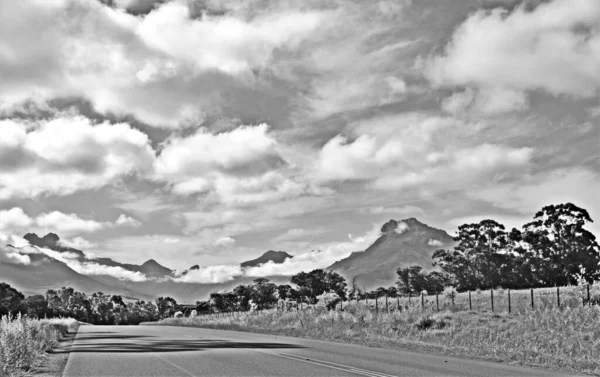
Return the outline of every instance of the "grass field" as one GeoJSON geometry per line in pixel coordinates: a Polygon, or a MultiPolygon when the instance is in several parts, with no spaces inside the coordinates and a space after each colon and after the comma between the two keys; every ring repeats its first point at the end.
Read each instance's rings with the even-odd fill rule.
{"type": "MultiPolygon", "coordinates": [[[[439,352],[462,356],[600,375],[600,307],[583,307],[575,289],[565,289],[561,294],[561,308],[556,307],[555,298],[556,289],[535,290],[534,298],[538,298],[535,310],[531,310],[529,291],[511,291],[511,300],[514,304],[514,309],[510,315],[503,306],[503,294],[499,294],[495,312],[491,312],[489,302],[483,298],[487,292],[472,295],[473,310],[461,310],[468,307],[468,293],[457,296],[453,309],[450,299],[444,298],[445,308],[439,311],[434,310],[435,296],[426,297],[429,302],[422,310],[420,298],[411,300],[411,305],[401,311],[386,312],[382,309],[377,313],[362,303],[344,302],[344,311],[327,311],[323,309],[316,309],[285,312],[274,310],[224,314],[162,320],[157,325],[190,326],[267,333],[362,344],[374,346],[407,348],[415,350],[439,352]],[[479,312],[475,307],[475,296],[482,296],[477,305],[479,312]]],[[[387,301],[389,305],[398,303],[395,299],[387,301]]],[[[401,305],[408,304],[408,300],[401,301],[401,305]]],[[[385,300],[380,300],[381,309],[385,300]]]]}
{"type": "Polygon", "coordinates": [[[56,346],[60,338],[70,327],[75,326],[77,322],[71,319],[52,319],[36,320],[18,316],[14,318],[3,316],[0,320],[0,376],[20,376],[27,375],[33,367],[42,361],[46,352],[56,346]]]}

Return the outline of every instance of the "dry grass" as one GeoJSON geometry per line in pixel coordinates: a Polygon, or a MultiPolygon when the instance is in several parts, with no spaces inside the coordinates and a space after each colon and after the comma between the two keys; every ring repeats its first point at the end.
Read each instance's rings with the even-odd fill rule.
{"type": "Polygon", "coordinates": [[[501,313],[447,310],[439,312],[423,310],[417,305],[401,312],[381,313],[377,314],[353,303],[346,306],[344,311],[309,310],[288,312],[280,312],[273,310],[256,313],[238,313],[226,315],[211,315],[192,318],[168,319],[159,322],[160,325],[189,326],[266,333],[354,343],[376,346],[406,348],[416,350],[440,352],[462,356],[594,374],[600,374],[600,307],[552,308],[509,314],[505,312],[501,313]]]}
{"type": "Polygon", "coordinates": [[[4,315],[0,320],[0,376],[21,376],[26,374],[36,365],[42,360],[47,351],[56,346],[61,336],[67,331],[69,327],[75,326],[77,322],[72,319],[51,319],[37,320],[19,316],[12,318],[4,315]]]}

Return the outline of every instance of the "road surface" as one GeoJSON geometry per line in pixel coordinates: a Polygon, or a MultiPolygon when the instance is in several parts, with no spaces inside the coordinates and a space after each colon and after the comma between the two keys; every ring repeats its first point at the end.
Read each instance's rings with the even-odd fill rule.
{"type": "Polygon", "coordinates": [[[278,336],[195,328],[150,326],[81,326],[71,348],[69,357],[64,373],[64,377],[87,376],[182,376],[365,376],[369,377],[416,376],[565,376],[565,374],[541,369],[526,368],[496,363],[396,350],[278,336]]]}

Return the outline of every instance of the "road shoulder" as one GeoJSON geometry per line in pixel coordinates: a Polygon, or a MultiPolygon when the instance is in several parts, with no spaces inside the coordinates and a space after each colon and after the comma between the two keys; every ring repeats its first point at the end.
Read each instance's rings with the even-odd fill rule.
{"type": "Polygon", "coordinates": [[[58,345],[53,349],[47,353],[45,357],[41,360],[38,365],[34,366],[30,374],[35,377],[62,377],[70,355],[70,350],[79,328],[82,325],[87,325],[77,323],[77,324],[69,328],[66,334],[62,335],[58,345]]]}

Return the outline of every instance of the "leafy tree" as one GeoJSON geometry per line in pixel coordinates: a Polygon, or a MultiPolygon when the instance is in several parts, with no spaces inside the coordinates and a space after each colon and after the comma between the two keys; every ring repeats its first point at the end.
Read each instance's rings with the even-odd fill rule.
{"type": "Polygon", "coordinates": [[[393,298],[397,297],[399,292],[397,288],[393,286],[391,286],[387,288],[387,296],[393,298]]]}
{"type": "Polygon", "coordinates": [[[5,315],[17,310],[21,302],[24,298],[24,295],[20,292],[6,283],[0,283],[0,315],[5,315]]]}
{"type": "Polygon", "coordinates": [[[252,286],[244,285],[240,285],[236,287],[235,287],[233,291],[233,292],[237,297],[239,307],[244,309],[248,307],[249,303],[249,302],[252,298],[253,290],[252,286]]]}
{"type": "Polygon", "coordinates": [[[156,299],[156,305],[158,312],[160,318],[164,318],[170,315],[171,311],[173,311],[177,304],[176,300],[170,297],[160,297],[156,299]]]}
{"type": "Polygon", "coordinates": [[[275,294],[277,291],[277,285],[269,282],[269,280],[265,278],[258,278],[253,281],[253,291],[252,298],[254,302],[262,306],[271,304],[277,301],[275,294]]]}
{"type": "Polygon", "coordinates": [[[332,271],[324,271],[321,269],[317,269],[307,273],[305,272],[301,272],[291,277],[289,281],[299,287],[299,291],[302,296],[309,297],[313,302],[317,296],[325,292],[333,291],[344,300],[346,297],[346,287],[347,285],[344,278],[340,275],[332,271]]]}
{"type": "Polygon", "coordinates": [[[453,239],[458,243],[452,251],[444,250],[438,250],[433,254],[434,264],[440,266],[442,270],[454,276],[459,289],[468,289],[496,287],[502,283],[502,270],[512,269],[511,239],[505,231],[505,227],[493,220],[484,220],[476,224],[464,224],[459,227],[458,235],[453,239]]]}
{"type": "Polygon", "coordinates": [[[279,285],[277,288],[277,293],[279,298],[284,300],[288,299],[292,300],[297,299],[299,295],[297,290],[296,290],[292,287],[291,286],[286,284],[287,285],[279,285]]]}
{"type": "Polygon", "coordinates": [[[544,286],[558,285],[577,284],[577,278],[580,274],[587,282],[591,283],[600,278],[600,248],[594,235],[583,227],[588,223],[593,221],[586,210],[571,203],[562,204],[545,206],[534,216],[534,221],[523,226],[522,239],[527,245],[532,253],[532,263],[536,270],[535,276],[544,286]]]}

